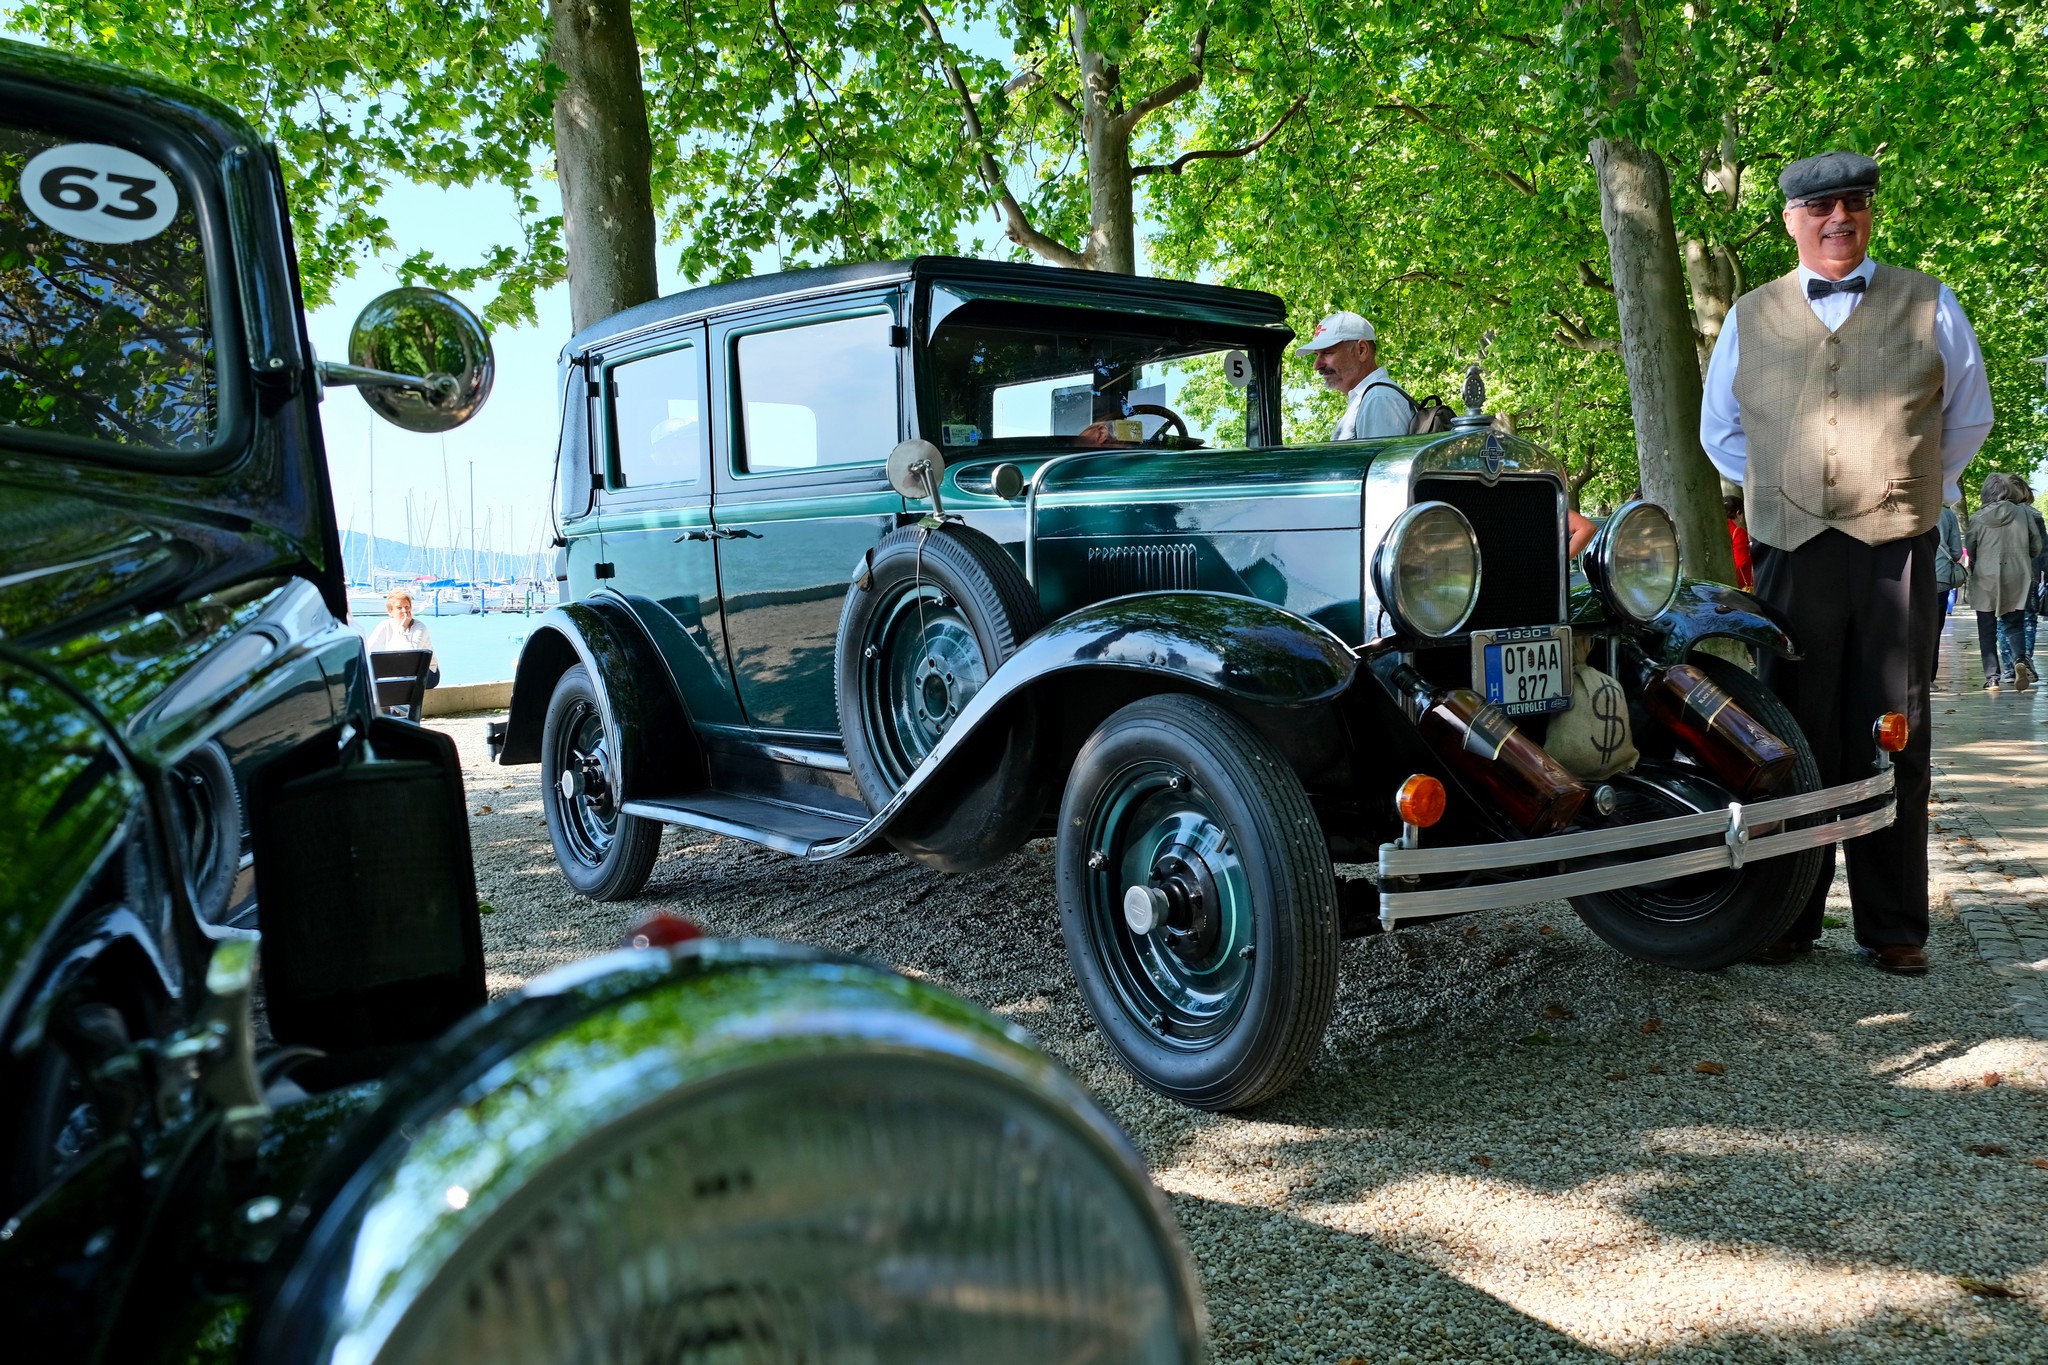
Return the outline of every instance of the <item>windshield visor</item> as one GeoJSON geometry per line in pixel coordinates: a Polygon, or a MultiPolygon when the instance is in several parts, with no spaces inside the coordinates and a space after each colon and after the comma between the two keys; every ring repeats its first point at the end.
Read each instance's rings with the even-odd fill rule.
{"type": "Polygon", "coordinates": [[[1243,342],[1195,333],[1189,324],[1081,309],[969,306],[954,311],[933,333],[927,357],[937,409],[934,435],[949,452],[990,445],[1061,449],[1242,445],[1257,394],[1256,369],[1243,342]]]}
{"type": "Polygon", "coordinates": [[[200,219],[191,187],[165,158],[100,135],[53,132],[0,123],[0,435],[29,437],[23,444],[86,442],[120,455],[191,457],[216,445],[221,427],[220,362],[200,219]]]}

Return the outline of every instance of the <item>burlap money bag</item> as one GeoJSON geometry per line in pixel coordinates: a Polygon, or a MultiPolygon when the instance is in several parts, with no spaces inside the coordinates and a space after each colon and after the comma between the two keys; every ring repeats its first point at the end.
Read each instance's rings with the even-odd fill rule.
{"type": "Polygon", "coordinates": [[[1626,698],[1617,680],[1585,663],[1576,665],[1571,708],[1551,720],[1543,748],[1573,775],[1583,780],[1603,779],[1633,769],[1641,756],[1632,741],[1626,698]]]}

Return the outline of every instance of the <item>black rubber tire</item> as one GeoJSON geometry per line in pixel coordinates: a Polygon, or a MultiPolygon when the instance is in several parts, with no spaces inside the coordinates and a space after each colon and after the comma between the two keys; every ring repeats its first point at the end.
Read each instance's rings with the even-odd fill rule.
{"type": "Polygon", "coordinates": [[[173,807],[180,845],[179,854],[187,869],[194,910],[210,924],[222,923],[240,867],[243,822],[242,805],[229,760],[219,744],[210,742],[194,749],[172,767],[173,807]]]}
{"type": "Polygon", "coordinates": [[[1161,695],[1134,702],[1111,715],[1080,749],[1062,801],[1056,857],[1060,912],[1068,954],[1085,1002],[1107,1041],[1144,1085],[1187,1105],[1211,1111],[1246,1109],[1293,1086],[1314,1058],[1333,1012],[1341,941],[1337,890],[1324,836],[1300,780],[1278,751],[1240,718],[1197,696],[1161,695]],[[1226,926],[1192,964],[1173,946],[1167,925],[1140,936],[1121,917],[1123,881],[1145,875],[1158,887],[1181,879],[1158,876],[1178,855],[1158,856],[1167,828],[1196,835],[1170,848],[1206,850],[1186,882],[1216,887],[1231,879],[1240,894],[1213,894],[1212,923],[1226,926]],[[1211,973],[1226,1001],[1208,1014],[1178,1006],[1161,994],[1162,975],[1184,970],[1189,980],[1211,973]]]}
{"type": "MultiPolygon", "coordinates": [[[[1720,875],[1722,884],[1705,897],[1690,918],[1673,918],[1669,901],[1660,907],[1654,888],[1633,888],[1570,898],[1576,913],[1602,940],[1635,960],[1683,970],[1714,971],[1746,960],[1766,943],[1783,936],[1795,920],[1819,875],[1824,850],[1817,848],[1756,862],[1720,875]]],[[[1820,789],[1818,766],[1799,724],[1777,696],[1755,676],[1727,660],[1697,653],[1688,659],[1764,726],[1795,750],[1793,769],[1771,796],[1788,796],[1820,789]]],[[[1704,887],[1710,884],[1703,877],[1683,879],[1686,884],[1704,887]]],[[[1790,822],[1792,827],[1812,823],[1816,816],[1790,822]]],[[[1687,812],[1674,808],[1662,814],[1675,815],[1687,812]]]]}
{"type": "MultiPolygon", "coordinates": [[[[902,527],[882,539],[868,557],[868,577],[850,588],[840,618],[835,656],[835,692],[847,758],[857,785],[870,810],[878,810],[892,798],[984,683],[1043,623],[1035,592],[1011,557],[987,535],[950,522],[935,528],[902,527]]],[[[1035,701],[1022,697],[982,723],[932,800],[914,801],[885,831],[889,842],[908,856],[942,871],[963,872],[986,866],[1015,850],[1027,837],[1049,799],[1049,781],[1038,758],[1039,713],[1035,701]]]]}
{"type": "Polygon", "coordinates": [[[561,782],[564,772],[579,768],[571,755],[603,753],[599,763],[611,783],[619,778],[619,753],[611,747],[632,742],[630,737],[607,734],[594,685],[582,664],[568,669],[557,682],[545,716],[542,740],[542,795],[547,824],[559,866],[573,890],[596,901],[631,899],[644,887],[659,852],[662,824],[609,809],[604,796],[563,793],[561,782]]]}

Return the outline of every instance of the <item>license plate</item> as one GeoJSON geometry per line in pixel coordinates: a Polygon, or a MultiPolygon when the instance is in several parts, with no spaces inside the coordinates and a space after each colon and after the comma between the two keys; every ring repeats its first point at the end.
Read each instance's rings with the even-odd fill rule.
{"type": "Polygon", "coordinates": [[[1509,716],[1544,714],[1569,709],[1573,654],[1571,632],[1566,626],[1546,626],[1473,632],[1473,677],[1486,700],[1499,705],[1509,716]]]}

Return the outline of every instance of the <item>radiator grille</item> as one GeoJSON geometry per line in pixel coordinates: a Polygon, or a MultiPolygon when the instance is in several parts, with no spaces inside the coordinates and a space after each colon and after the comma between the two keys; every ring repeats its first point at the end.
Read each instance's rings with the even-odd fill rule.
{"type": "Polygon", "coordinates": [[[1175,543],[1166,545],[1092,548],[1087,553],[1088,575],[1094,595],[1105,597],[1147,591],[1194,588],[1196,584],[1196,554],[1194,544],[1175,543]]]}
{"type": "Polygon", "coordinates": [[[1467,631],[1560,623],[1564,561],[1563,529],[1560,523],[1556,486],[1547,479],[1503,478],[1491,486],[1472,478],[1432,477],[1417,481],[1415,501],[1442,501],[1459,509],[1473,526],[1481,551],[1482,577],[1480,597],[1467,625],[1467,631]]]}

